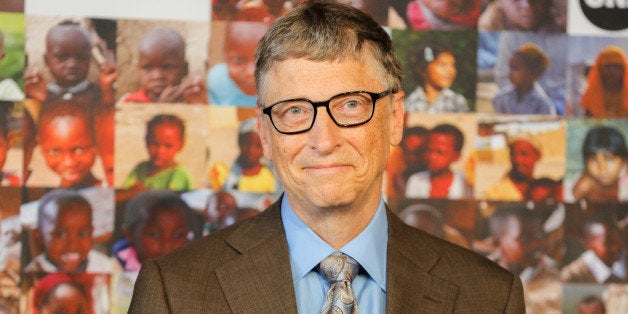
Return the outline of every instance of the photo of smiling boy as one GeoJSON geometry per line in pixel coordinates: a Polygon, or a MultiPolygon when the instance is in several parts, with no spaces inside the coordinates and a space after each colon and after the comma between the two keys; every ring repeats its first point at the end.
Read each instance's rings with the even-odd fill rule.
{"type": "Polygon", "coordinates": [[[78,191],[66,189],[57,189],[45,194],[39,202],[37,210],[37,228],[33,233],[36,243],[41,243],[42,253],[33,258],[25,268],[25,272],[54,272],[58,271],[71,272],[86,272],[109,273],[111,269],[111,261],[109,257],[92,248],[94,228],[92,224],[93,211],[92,206],[78,191]]]}
{"type": "Polygon", "coordinates": [[[57,99],[50,102],[45,103],[40,114],[37,137],[37,143],[46,165],[58,177],[54,180],[46,177],[46,169],[37,168],[33,169],[33,180],[41,172],[40,180],[28,185],[49,185],[55,182],[56,186],[66,188],[82,188],[98,186],[102,186],[103,182],[92,173],[92,168],[96,161],[98,151],[95,133],[93,127],[93,118],[86,107],[78,105],[74,102],[61,99],[57,99]]]}

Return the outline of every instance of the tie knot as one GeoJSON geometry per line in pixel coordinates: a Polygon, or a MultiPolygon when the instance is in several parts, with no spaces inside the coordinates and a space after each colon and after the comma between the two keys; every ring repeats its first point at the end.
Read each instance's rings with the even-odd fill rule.
{"type": "Polygon", "coordinates": [[[352,258],[340,252],[335,252],[319,263],[319,271],[326,279],[331,284],[343,281],[351,282],[358,273],[360,265],[352,258]]]}

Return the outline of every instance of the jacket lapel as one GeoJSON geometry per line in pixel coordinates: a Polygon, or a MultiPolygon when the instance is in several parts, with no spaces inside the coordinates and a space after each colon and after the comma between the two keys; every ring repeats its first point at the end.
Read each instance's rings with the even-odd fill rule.
{"type": "Polygon", "coordinates": [[[457,291],[457,287],[430,274],[431,269],[439,262],[440,254],[435,250],[427,235],[422,232],[418,232],[405,224],[395,215],[388,211],[389,233],[387,259],[387,288],[386,313],[406,313],[410,312],[433,313],[449,313],[453,311],[457,291]]]}
{"type": "Polygon", "coordinates": [[[281,220],[279,203],[275,203],[263,213],[258,215],[260,219],[254,223],[241,226],[224,240],[241,255],[216,270],[216,275],[232,312],[244,313],[259,312],[296,312],[296,304],[287,243],[281,220]]]}

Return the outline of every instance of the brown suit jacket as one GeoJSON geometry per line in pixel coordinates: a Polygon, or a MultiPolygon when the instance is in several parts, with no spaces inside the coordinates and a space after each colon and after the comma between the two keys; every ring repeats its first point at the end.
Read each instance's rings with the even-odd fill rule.
{"type": "MultiPolygon", "coordinates": [[[[136,283],[129,313],[297,313],[287,242],[280,215],[280,202],[276,202],[261,214],[196,241],[155,260],[144,263],[136,283]]],[[[387,286],[386,313],[521,313],[525,312],[522,287],[519,278],[488,260],[472,252],[439,239],[406,225],[389,211],[388,215],[389,231],[387,265],[387,286]]]]}

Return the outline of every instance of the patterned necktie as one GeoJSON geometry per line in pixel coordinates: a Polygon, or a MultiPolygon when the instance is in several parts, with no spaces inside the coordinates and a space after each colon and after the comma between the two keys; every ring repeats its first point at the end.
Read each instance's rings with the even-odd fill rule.
{"type": "Polygon", "coordinates": [[[328,291],[322,308],[321,313],[358,313],[358,308],[351,284],[352,281],[358,273],[360,265],[352,258],[342,253],[337,251],[323,260],[319,265],[318,269],[325,279],[330,283],[330,287],[328,291]]]}

